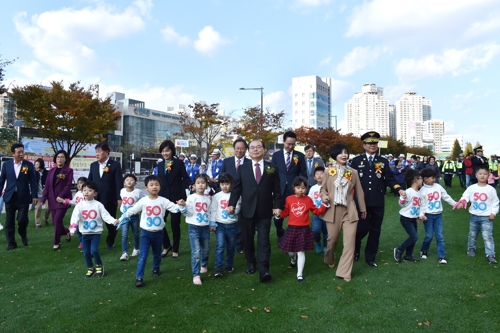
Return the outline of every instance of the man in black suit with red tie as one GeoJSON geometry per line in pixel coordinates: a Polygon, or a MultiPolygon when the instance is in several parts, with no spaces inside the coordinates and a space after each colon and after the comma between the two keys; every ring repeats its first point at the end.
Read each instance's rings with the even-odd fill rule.
{"type": "MultiPolygon", "coordinates": [[[[220,175],[226,172],[232,175],[234,180],[236,176],[237,171],[240,166],[245,163],[251,163],[251,160],[245,157],[245,154],[248,148],[247,142],[243,138],[238,138],[233,142],[234,156],[224,159],[221,168],[220,175]]],[[[240,214],[239,219],[236,223],[238,224],[237,231],[234,243],[235,247],[235,251],[239,254],[243,253],[242,243],[241,236],[241,231],[240,214]]]]}
{"type": "MultiPolygon", "coordinates": [[[[88,179],[90,181],[94,181],[98,186],[98,194],[96,198],[97,201],[101,202],[112,217],[116,218],[117,209],[121,204],[122,200],[121,199],[120,192],[123,185],[123,181],[120,163],[109,158],[110,148],[107,142],[101,142],[96,145],[95,149],[97,161],[96,161],[91,164],[88,179]]],[[[115,225],[106,223],[108,234],[106,238],[107,248],[109,251],[114,247],[114,243],[117,232],[115,225]]]]}
{"type": "Polygon", "coordinates": [[[3,197],[5,204],[6,215],[5,226],[5,233],[8,244],[7,251],[17,248],[17,244],[15,240],[15,215],[17,210],[18,232],[22,239],[22,243],[26,246],[28,245],[27,231],[28,221],[28,211],[30,203],[37,204],[38,200],[38,183],[36,180],[35,168],[31,162],[24,160],[24,146],[18,143],[12,145],[11,149],[14,159],[6,161],[2,166],[0,177],[0,191],[3,190],[6,182],[5,190],[3,197]]]}
{"type": "MultiPolygon", "coordinates": [[[[283,200],[283,204],[288,196],[294,194],[293,185],[294,179],[298,176],[302,176],[307,178],[307,166],[306,166],[304,154],[295,150],[294,149],[297,139],[297,137],[295,133],[291,131],[286,131],[283,136],[283,141],[284,149],[276,152],[272,155],[272,161],[278,168],[280,180],[280,189],[283,200]]],[[[284,235],[285,231],[283,227],[283,219],[275,217],[274,222],[276,229],[278,238],[284,235]]]]}
{"type": "Polygon", "coordinates": [[[257,265],[260,272],[260,282],[266,282],[271,280],[271,275],[269,272],[269,265],[271,249],[269,237],[270,233],[271,219],[273,215],[280,216],[281,214],[282,200],[280,188],[280,177],[276,165],[263,160],[264,152],[264,144],[259,140],[254,140],[249,145],[249,151],[252,163],[245,163],[238,168],[232,190],[227,211],[230,214],[234,214],[234,208],[241,196],[242,203],[241,210],[241,224],[243,245],[245,250],[245,255],[247,263],[247,274],[253,274],[257,265]],[[257,260],[255,257],[255,246],[254,241],[255,229],[257,229],[257,260]]]}

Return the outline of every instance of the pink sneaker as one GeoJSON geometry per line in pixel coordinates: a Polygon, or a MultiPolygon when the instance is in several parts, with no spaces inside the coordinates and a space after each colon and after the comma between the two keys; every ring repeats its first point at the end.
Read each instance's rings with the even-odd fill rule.
{"type": "Polygon", "coordinates": [[[200,272],[200,273],[205,274],[203,273],[207,273],[208,270],[207,267],[201,267],[200,272]]]}
{"type": "Polygon", "coordinates": [[[196,285],[202,285],[202,282],[200,276],[197,276],[193,278],[193,284],[196,285]]]}
{"type": "Polygon", "coordinates": [[[82,243],[80,241],[78,248],[79,249],[83,248],[82,247],[82,243]]]}

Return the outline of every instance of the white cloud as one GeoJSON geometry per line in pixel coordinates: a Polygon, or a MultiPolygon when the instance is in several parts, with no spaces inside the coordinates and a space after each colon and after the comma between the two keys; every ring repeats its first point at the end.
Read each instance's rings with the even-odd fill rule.
{"type": "Polygon", "coordinates": [[[273,111],[280,111],[288,109],[286,105],[290,103],[289,99],[284,91],[278,91],[267,94],[264,95],[264,109],[268,108],[273,111]]]}
{"type": "Polygon", "coordinates": [[[172,27],[168,26],[166,27],[160,31],[165,41],[169,42],[170,43],[176,43],[181,46],[188,45],[192,42],[190,40],[189,38],[184,36],[180,36],[172,27]]]}
{"type": "MultiPolygon", "coordinates": [[[[338,80],[331,78],[331,86],[330,93],[331,91],[330,100],[332,105],[339,103],[343,103],[349,100],[352,96],[355,91],[355,87],[351,83],[346,81],[338,80]]],[[[343,108],[341,112],[343,115],[343,108]]]]}
{"type": "Polygon", "coordinates": [[[330,55],[329,57],[322,59],[319,64],[320,66],[323,65],[329,65],[332,59],[332,58],[330,55]]]}
{"type": "Polygon", "coordinates": [[[475,38],[479,36],[492,34],[500,32],[500,11],[490,13],[489,20],[481,22],[476,22],[469,26],[469,27],[464,34],[464,38],[471,39],[475,38]]]}
{"type": "Polygon", "coordinates": [[[312,7],[329,4],[332,0],[295,0],[295,4],[298,6],[305,7],[312,7]]]}
{"type": "Polygon", "coordinates": [[[481,79],[477,77],[476,77],[470,81],[473,83],[477,83],[481,81],[481,79]]]}
{"type": "Polygon", "coordinates": [[[345,56],[341,63],[337,66],[336,71],[339,76],[348,76],[361,69],[375,62],[383,50],[377,47],[369,47],[356,47],[349,53],[345,56]]]}
{"type": "Polygon", "coordinates": [[[487,45],[481,45],[470,48],[460,50],[454,49],[445,50],[441,55],[432,54],[419,59],[407,58],[401,60],[396,66],[396,74],[402,79],[417,79],[432,76],[441,76],[446,74],[459,75],[477,70],[483,68],[495,57],[500,53],[500,44],[491,44],[487,45]]]}
{"type": "Polygon", "coordinates": [[[448,134],[455,134],[457,132],[455,128],[455,124],[454,121],[446,121],[444,122],[445,128],[445,133],[448,134]]]}
{"type": "Polygon", "coordinates": [[[383,39],[386,44],[391,46],[416,45],[420,46],[439,43],[439,46],[458,42],[467,30],[469,35],[477,36],[485,32],[491,32],[491,29],[497,29],[498,20],[494,22],[494,17],[488,18],[490,12],[498,13],[498,0],[477,0],[473,1],[467,0],[442,1],[428,0],[409,0],[405,1],[395,0],[374,0],[369,2],[365,0],[361,5],[354,7],[349,22],[349,27],[345,35],[349,37],[355,37],[368,36],[383,39]]]}
{"type": "Polygon", "coordinates": [[[198,34],[199,39],[194,42],[194,46],[197,51],[203,54],[210,56],[214,56],[221,47],[229,43],[229,40],[225,39],[226,38],[221,37],[220,33],[215,30],[210,26],[205,26],[198,34]]]}
{"type": "Polygon", "coordinates": [[[390,104],[393,104],[402,97],[404,93],[408,92],[412,92],[416,90],[416,85],[402,84],[400,85],[394,86],[390,85],[384,88],[384,98],[388,100],[390,104]]]}
{"type": "Polygon", "coordinates": [[[47,11],[31,17],[29,21],[25,12],[15,15],[14,22],[17,30],[25,43],[32,47],[36,59],[57,69],[65,72],[74,74],[83,73],[97,64],[97,54],[92,48],[92,44],[101,43],[118,38],[123,38],[136,33],[144,29],[145,23],[142,16],[147,14],[152,5],[150,1],[138,0],[121,11],[110,5],[99,3],[94,7],[88,7],[80,9],[68,8],[52,11],[47,11]]]}

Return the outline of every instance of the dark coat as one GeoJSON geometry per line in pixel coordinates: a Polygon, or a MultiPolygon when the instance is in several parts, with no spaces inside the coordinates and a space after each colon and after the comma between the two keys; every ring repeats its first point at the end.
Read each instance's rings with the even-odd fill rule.
{"type": "Polygon", "coordinates": [[[305,161],[305,157],[303,153],[293,150],[291,154],[291,160],[289,169],[287,171],[286,165],[285,154],[283,148],[273,154],[271,162],[277,166],[277,170],[279,173],[281,194],[284,196],[294,193],[293,188],[293,180],[298,176],[302,176],[307,178],[307,169],[305,161]],[[297,161],[296,163],[292,157],[297,156],[297,161]]]}
{"type": "MultiPolygon", "coordinates": [[[[236,171],[237,173],[236,166],[236,158],[237,157],[234,156],[227,158],[223,161],[221,169],[219,174],[226,172],[230,174],[234,177],[236,176],[236,171]]],[[[251,159],[249,159],[245,157],[243,157],[243,164],[247,163],[251,163],[251,159]]]]}
{"type": "Polygon", "coordinates": [[[188,175],[186,169],[184,162],[183,162],[178,159],[174,158],[170,170],[166,172],[165,167],[165,161],[160,162],[158,165],[158,177],[160,178],[161,186],[160,190],[159,195],[166,198],[174,203],[181,199],[186,199],[186,190],[191,184],[191,180],[188,175]]]}
{"type": "Polygon", "coordinates": [[[7,185],[5,189],[5,193],[3,194],[4,202],[8,203],[11,199],[16,189],[17,189],[18,204],[31,204],[33,198],[38,198],[38,183],[37,183],[34,165],[30,162],[26,160],[22,160],[21,170],[17,179],[14,168],[14,160],[12,159],[3,163],[0,175],[0,189],[4,189],[5,181],[7,185]],[[28,168],[24,173],[23,168],[28,168]]]}
{"type": "Polygon", "coordinates": [[[102,177],[100,176],[99,169],[100,165],[98,161],[96,161],[91,164],[88,180],[96,182],[98,187],[98,193],[96,200],[102,203],[106,207],[116,205],[118,200],[121,200],[120,192],[123,187],[123,180],[120,163],[116,161],[109,159],[107,163],[108,171],[103,173],[102,177]]]}

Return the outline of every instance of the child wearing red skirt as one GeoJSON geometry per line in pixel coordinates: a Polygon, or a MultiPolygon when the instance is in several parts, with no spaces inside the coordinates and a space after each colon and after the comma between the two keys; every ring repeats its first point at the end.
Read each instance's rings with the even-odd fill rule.
{"type": "Polygon", "coordinates": [[[297,282],[304,282],[302,274],[305,263],[305,251],[313,250],[314,244],[313,232],[309,226],[310,224],[309,212],[311,211],[314,215],[320,215],[324,213],[329,206],[323,204],[317,209],[311,198],[307,195],[308,187],[306,177],[299,176],[294,179],[293,185],[295,194],[291,195],[286,198],[285,206],[280,217],[284,218],[289,217],[288,222],[288,227],[284,236],[279,239],[278,249],[289,253],[290,259],[290,267],[297,267],[297,282]]]}

